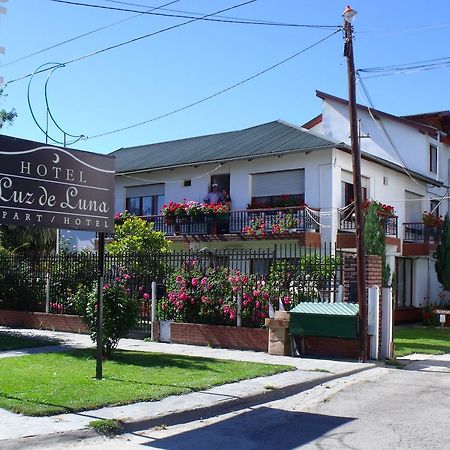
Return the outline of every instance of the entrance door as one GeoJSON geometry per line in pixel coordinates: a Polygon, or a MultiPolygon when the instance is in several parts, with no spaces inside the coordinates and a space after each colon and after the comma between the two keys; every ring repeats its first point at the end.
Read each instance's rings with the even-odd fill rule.
{"type": "Polygon", "coordinates": [[[396,286],[394,286],[395,302],[395,308],[404,308],[411,307],[413,303],[413,265],[414,261],[410,258],[396,258],[396,278],[397,276],[396,286]]]}

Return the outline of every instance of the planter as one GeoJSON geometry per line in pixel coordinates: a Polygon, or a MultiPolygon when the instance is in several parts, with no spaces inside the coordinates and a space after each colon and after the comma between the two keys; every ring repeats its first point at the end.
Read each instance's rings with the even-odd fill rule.
{"type": "Polygon", "coordinates": [[[167,216],[166,218],[165,216],[165,221],[168,226],[172,226],[175,225],[176,220],[175,216],[167,216]]]}

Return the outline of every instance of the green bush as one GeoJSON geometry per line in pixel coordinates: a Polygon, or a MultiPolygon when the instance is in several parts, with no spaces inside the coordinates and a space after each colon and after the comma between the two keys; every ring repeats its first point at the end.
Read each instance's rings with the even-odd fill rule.
{"type": "MultiPolygon", "coordinates": [[[[127,274],[121,274],[114,277],[112,281],[104,285],[103,292],[103,357],[110,358],[120,339],[137,323],[139,316],[139,303],[136,296],[132,295],[128,286],[130,276],[127,274]]],[[[97,284],[95,283],[90,287],[81,286],[72,299],[73,304],[90,329],[92,341],[96,342],[97,338],[98,310],[98,293],[97,284]]]]}

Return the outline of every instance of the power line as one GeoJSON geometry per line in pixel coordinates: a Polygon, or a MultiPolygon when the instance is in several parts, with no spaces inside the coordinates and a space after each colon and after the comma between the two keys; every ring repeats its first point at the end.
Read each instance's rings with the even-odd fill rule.
{"type": "Polygon", "coordinates": [[[261,21],[257,21],[248,19],[237,19],[213,18],[206,16],[201,17],[184,14],[170,14],[166,13],[144,12],[138,10],[132,9],[114,7],[110,7],[102,5],[83,3],[65,0],[51,0],[49,1],[76,6],[87,7],[92,8],[125,12],[132,12],[164,17],[196,19],[206,21],[225,23],[243,24],[254,25],[270,26],[293,27],[310,28],[331,29],[341,28],[340,26],[322,25],[296,24],[261,21]]]}
{"type": "MultiPolygon", "coordinates": [[[[103,0],[110,3],[122,4],[129,6],[142,7],[147,9],[148,5],[141,4],[115,0],[103,0]]],[[[163,7],[165,8],[159,8],[162,10],[179,13],[195,15],[199,15],[200,16],[205,14],[201,13],[183,10],[172,9],[163,7]]],[[[214,16],[216,17],[230,19],[250,21],[253,19],[248,19],[240,17],[227,16],[219,15],[214,16]]],[[[282,22],[267,21],[263,20],[258,20],[259,22],[274,23],[278,23],[282,24],[282,22]]]]}
{"type": "Polygon", "coordinates": [[[184,106],[176,109],[169,112],[152,118],[147,120],[124,127],[95,135],[85,139],[93,139],[109,135],[134,128],[139,126],[144,125],[169,116],[200,104],[231,90],[252,80],[291,60],[310,49],[318,45],[341,31],[342,30],[337,30],[318,41],[310,45],[302,50],[255,74],[230,86],[201,99],[184,106]]]}
{"type": "Polygon", "coordinates": [[[358,73],[376,74],[363,77],[366,78],[365,79],[384,76],[395,75],[412,72],[417,72],[436,69],[443,68],[450,66],[450,57],[444,57],[435,59],[419,61],[418,62],[395,65],[390,65],[363,69],[359,69],[358,73]]]}
{"type": "MultiPolygon", "coordinates": [[[[91,35],[97,32],[104,30],[133,19],[137,17],[141,16],[145,14],[145,12],[140,12],[129,17],[92,30],[68,39],[40,50],[34,52],[2,65],[2,69],[3,68],[37,55],[66,44],[87,36],[91,35]]],[[[181,0],[175,0],[158,7],[154,7],[150,8],[147,12],[149,12],[158,9],[164,9],[164,7],[178,2],[181,0]]]]}
{"type": "MultiPolygon", "coordinates": [[[[205,17],[192,19],[184,22],[161,29],[154,32],[143,35],[137,37],[93,52],[73,59],[65,62],[60,64],[62,64],[66,66],[72,63],[80,61],[88,58],[138,41],[181,27],[200,20],[205,17]]],[[[9,81],[4,84],[10,84],[30,77],[34,74],[39,74],[51,70],[56,66],[52,66],[47,68],[27,74],[9,81]]],[[[231,10],[256,2],[258,0],[249,0],[242,3],[208,14],[207,16],[210,16],[231,10]]]]}

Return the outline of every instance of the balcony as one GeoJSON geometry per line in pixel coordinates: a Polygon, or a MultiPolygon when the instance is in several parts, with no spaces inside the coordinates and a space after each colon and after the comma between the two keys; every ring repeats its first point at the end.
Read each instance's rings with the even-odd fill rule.
{"type": "Polygon", "coordinates": [[[232,239],[237,236],[241,239],[278,239],[309,232],[317,234],[320,241],[320,218],[318,211],[303,206],[295,207],[260,209],[235,210],[221,216],[204,216],[197,218],[187,216],[168,218],[161,215],[142,217],[146,220],[153,222],[155,231],[160,231],[169,236],[180,236],[185,237],[194,236],[198,239],[215,236],[228,237],[232,239]]]}
{"type": "Polygon", "coordinates": [[[409,222],[403,224],[404,228],[403,256],[425,256],[436,249],[438,243],[439,243],[442,231],[442,227],[438,226],[432,226],[428,225],[423,222],[409,222]]]}
{"type": "MultiPolygon", "coordinates": [[[[348,208],[340,212],[340,216],[339,229],[337,237],[337,246],[340,248],[356,248],[356,236],[354,232],[356,231],[355,214],[354,208],[348,208]]],[[[398,251],[400,251],[400,241],[398,238],[398,217],[394,215],[390,215],[379,213],[380,218],[383,226],[386,238],[386,244],[389,245],[396,246],[398,251]]]]}

